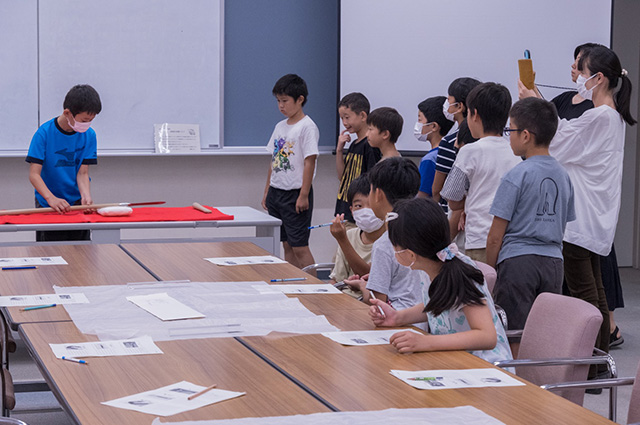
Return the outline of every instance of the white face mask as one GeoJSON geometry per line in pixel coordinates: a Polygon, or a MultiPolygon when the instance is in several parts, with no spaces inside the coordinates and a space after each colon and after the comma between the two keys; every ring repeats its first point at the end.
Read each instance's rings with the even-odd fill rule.
{"type": "Polygon", "coordinates": [[[414,136],[418,141],[422,142],[426,142],[429,134],[430,134],[434,131],[432,130],[425,134],[422,134],[422,130],[425,125],[428,125],[432,123],[424,123],[416,122],[415,126],[414,127],[414,136]]]}
{"type": "Polygon", "coordinates": [[[376,231],[380,229],[383,225],[384,221],[378,218],[375,214],[371,208],[363,208],[356,210],[354,210],[352,214],[358,228],[359,228],[366,233],[371,233],[376,231]]]}
{"type": "Polygon", "coordinates": [[[598,74],[594,74],[592,77],[586,78],[580,74],[577,78],[576,82],[578,93],[580,96],[587,100],[592,100],[593,92],[594,88],[599,84],[594,85],[592,88],[588,89],[586,87],[586,82],[592,78],[593,78],[598,74]]]}
{"type": "Polygon", "coordinates": [[[456,102],[452,104],[449,103],[448,99],[446,99],[443,105],[443,115],[444,113],[446,119],[450,121],[454,121],[454,114],[449,112],[448,109],[449,111],[450,106],[456,105],[460,102],[456,102]]]}
{"type": "Polygon", "coordinates": [[[92,121],[86,122],[81,122],[75,121],[75,126],[74,124],[73,126],[67,117],[67,121],[69,125],[75,132],[82,133],[86,132],[86,131],[90,128],[92,121]]]}

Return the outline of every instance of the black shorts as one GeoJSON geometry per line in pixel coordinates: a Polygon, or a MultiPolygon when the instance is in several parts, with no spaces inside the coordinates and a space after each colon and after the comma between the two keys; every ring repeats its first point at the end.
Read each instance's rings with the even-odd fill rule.
{"type": "Polygon", "coordinates": [[[293,247],[299,247],[308,246],[310,231],[308,228],[311,224],[313,205],[313,189],[311,188],[309,194],[309,209],[298,214],[295,207],[301,189],[285,190],[269,187],[266,200],[266,204],[269,215],[278,218],[283,222],[280,228],[280,240],[287,243],[293,247]]]}

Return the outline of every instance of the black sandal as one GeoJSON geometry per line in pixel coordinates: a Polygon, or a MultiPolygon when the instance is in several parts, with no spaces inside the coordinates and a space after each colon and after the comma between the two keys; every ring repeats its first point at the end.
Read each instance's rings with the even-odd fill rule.
{"type": "Polygon", "coordinates": [[[619,337],[618,335],[620,332],[618,327],[616,326],[615,330],[610,335],[610,347],[613,347],[621,345],[624,341],[624,339],[621,334],[619,337]]]}

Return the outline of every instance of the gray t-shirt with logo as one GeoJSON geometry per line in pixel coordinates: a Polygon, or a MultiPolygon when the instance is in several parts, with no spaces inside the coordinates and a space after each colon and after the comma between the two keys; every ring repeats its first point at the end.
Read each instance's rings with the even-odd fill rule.
{"type": "Polygon", "coordinates": [[[564,168],[551,156],[541,155],[530,157],[510,170],[502,179],[489,213],[508,221],[501,249],[498,258],[498,264],[505,259],[523,255],[535,255],[562,258],[562,242],[567,221],[575,221],[574,194],[570,179],[564,168]]]}

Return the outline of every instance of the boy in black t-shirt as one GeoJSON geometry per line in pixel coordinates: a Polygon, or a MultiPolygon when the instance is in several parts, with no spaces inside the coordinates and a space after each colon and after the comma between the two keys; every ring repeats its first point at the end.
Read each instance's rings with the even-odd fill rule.
{"type": "Polygon", "coordinates": [[[344,218],[350,223],[354,223],[347,198],[347,191],[352,181],[372,168],[381,158],[381,153],[379,149],[371,147],[367,139],[367,118],[370,108],[369,100],[361,93],[350,93],[343,97],[338,105],[338,112],[345,130],[339,136],[336,148],[336,164],[337,172],[340,183],[336,205],[335,214],[344,214],[344,218]],[[351,140],[350,133],[355,133],[357,137],[345,151],[345,144],[351,140]]]}

